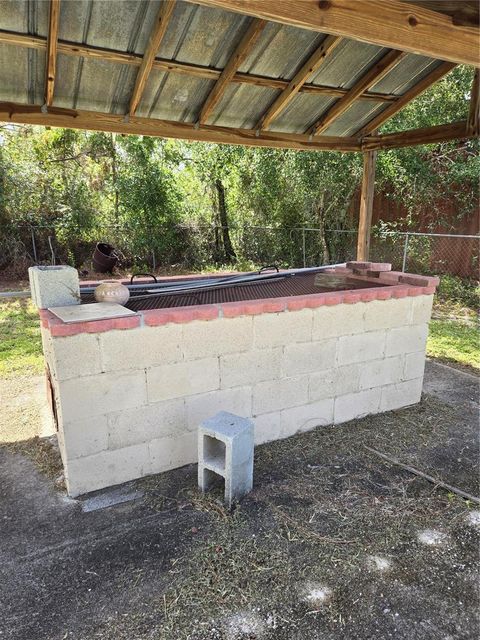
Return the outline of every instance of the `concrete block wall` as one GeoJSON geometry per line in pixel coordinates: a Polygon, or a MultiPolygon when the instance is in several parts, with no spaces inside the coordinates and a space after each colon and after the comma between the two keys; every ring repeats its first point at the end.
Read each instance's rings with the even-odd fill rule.
{"type": "Polygon", "coordinates": [[[337,424],[369,414],[384,411],[419,402],[422,387],[425,349],[433,295],[420,289],[418,294],[362,302],[356,291],[346,302],[301,308],[276,311],[276,304],[264,305],[262,313],[243,311],[231,318],[203,310],[201,318],[180,322],[175,314],[160,324],[141,322],[128,326],[74,334],[42,328],[44,352],[53,379],[59,424],[59,437],[69,494],[75,495],[197,461],[196,428],[202,421],[223,410],[254,420],[256,444],[287,437],[320,425],[337,424]]]}

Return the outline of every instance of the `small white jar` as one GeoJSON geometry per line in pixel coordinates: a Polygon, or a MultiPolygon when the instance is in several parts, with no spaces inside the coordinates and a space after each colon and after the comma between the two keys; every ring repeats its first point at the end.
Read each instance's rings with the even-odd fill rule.
{"type": "Polygon", "coordinates": [[[94,295],[96,301],[99,302],[115,303],[123,305],[129,300],[130,294],[129,289],[119,281],[115,280],[105,280],[100,283],[100,285],[95,288],[94,295]]]}

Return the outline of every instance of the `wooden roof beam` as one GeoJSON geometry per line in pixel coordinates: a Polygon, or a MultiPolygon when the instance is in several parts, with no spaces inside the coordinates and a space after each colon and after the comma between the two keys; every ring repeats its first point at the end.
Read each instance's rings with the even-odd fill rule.
{"type": "Polygon", "coordinates": [[[477,136],[480,134],[480,72],[477,68],[475,72],[471,90],[469,114],[467,124],[470,135],[477,136]]]}
{"type": "MultiPolygon", "coordinates": [[[[59,54],[134,66],[140,66],[142,62],[141,55],[81,44],[58,40],[57,53],[59,54]]],[[[222,71],[214,68],[165,59],[157,58],[153,62],[152,69],[214,80],[218,80],[222,71]]],[[[0,30],[0,42],[13,45],[45,51],[46,47],[46,37],[34,36],[0,30]]],[[[281,79],[246,73],[236,72],[231,81],[235,83],[248,84],[282,90],[288,86],[289,81],[281,79]]],[[[346,89],[333,87],[326,85],[306,84],[301,87],[300,92],[337,97],[342,97],[349,91],[346,89]]],[[[391,102],[397,99],[396,95],[371,92],[364,92],[359,99],[380,102],[391,102]]]]}
{"type": "Polygon", "coordinates": [[[256,129],[260,131],[268,129],[271,123],[288,105],[293,98],[294,98],[311,75],[318,70],[325,60],[340,42],[341,38],[334,36],[326,36],[322,43],[304,63],[294,76],[287,86],[268,109],[262,116],[257,124],[256,129]]]}
{"type": "Polygon", "coordinates": [[[480,30],[474,27],[454,24],[450,16],[405,2],[397,0],[218,0],[193,0],[198,4],[207,5],[315,31],[346,37],[384,47],[405,51],[443,60],[476,66],[480,66],[480,30]]]}
{"type": "Polygon", "coordinates": [[[410,130],[400,132],[367,137],[363,140],[362,147],[363,151],[393,149],[418,145],[439,143],[459,139],[477,137],[479,134],[472,134],[469,130],[467,121],[410,130]]]}
{"type": "Polygon", "coordinates": [[[366,73],[348,90],[346,94],[331,107],[311,128],[310,133],[313,135],[319,135],[324,131],[341,115],[366,91],[372,86],[378,82],[394,68],[405,56],[405,52],[392,50],[385,55],[366,73]]]}
{"type": "Polygon", "coordinates": [[[362,150],[357,138],[339,137],[324,137],[313,140],[305,134],[294,134],[279,132],[264,132],[258,135],[256,130],[224,127],[212,125],[200,125],[133,116],[127,120],[123,115],[52,107],[45,114],[40,106],[0,102],[0,120],[5,122],[114,132],[122,134],[132,134],[226,144],[233,144],[247,146],[279,148],[288,148],[296,150],[332,150],[349,152],[362,150]]]}
{"type": "Polygon", "coordinates": [[[254,19],[251,23],[231,56],[209,95],[202,106],[198,120],[199,124],[204,124],[208,119],[221,99],[228,85],[232,80],[235,74],[248,56],[252,50],[259,37],[267,24],[266,20],[254,19]]]}
{"type": "Polygon", "coordinates": [[[50,0],[49,11],[49,17],[48,34],[46,42],[46,66],[45,89],[45,104],[48,108],[53,102],[55,81],[56,74],[57,48],[60,11],[60,0],[50,0]]]}
{"type": "Polygon", "coordinates": [[[378,115],[359,130],[355,135],[361,138],[368,135],[377,129],[414,99],[420,95],[432,85],[452,70],[456,65],[449,62],[444,62],[423,78],[420,82],[415,85],[391,104],[378,115]]]}
{"type": "Polygon", "coordinates": [[[130,99],[129,114],[134,115],[142,98],[151,69],[163,38],[165,34],[175,6],[175,0],[161,0],[160,6],[151,35],[144,54],[137,76],[133,92],[130,99]]]}

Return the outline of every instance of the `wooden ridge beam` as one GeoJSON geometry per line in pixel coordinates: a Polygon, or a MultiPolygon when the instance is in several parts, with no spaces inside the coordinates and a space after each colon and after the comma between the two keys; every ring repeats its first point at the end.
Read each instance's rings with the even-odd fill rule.
{"type": "Polygon", "coordinates": [[[257,19],[253,19],[238,45],[226,64],[213,88],[202,106],[198,120],[199,124],[205,124],[224,94],[224,92],[238,70],[250,53],[262,32],[267,24],[266,20],[257,19]]]}
{"type": "Polygon", "coordinates": [[[367,90],[386,75],[406,56],[405,52],[392,50],[385,55],[351,87],[343,97],[339,100],[323,115],[319,119],[313,126],[309,132],[313,135],[319,135],[324,131],[341,115],[367,90]]]}
{"type": "Polygon", "coordinates": [[[364,151],[393,149],[424,144],[431,144],[460,139],[478,137],[478,134],[470,133],[467,121],[465,121],[410,130],[400,132],[367,137],[363,139],[362,148],[364,151]]]}
{"type": "MultiPolygon", "coordinates": [[[[142,56],[138,54],[127,53],[104,48],[58,40],[57,53],[64,55],[135,66],[140,66],[142,62],[142,56]]],[[[223,71],[214,68],[164,59],[156,58],[153,63],[152,68],[157,70],[213,80],[217,80],[223,71]]],[[[0,43],[4,43],[44,51],[46,47],[46,38],[38,36],[33,36],[0,30],[0,43]]],[[[252,74],[236,72],[230,82],[248,84],[281,90],[285,89],[290,81],[281,79],[252,74]]],[[[343,97],[349,90],[323,85],[316,85],[306,83],[300,88],[300,92],[337,97],[343,97]]],[[[364,92],[359,99],[377,102],[392,102],[398,99],[396,95],[371,92],[364,92]]]]}
{"type": "Polygon", "coordinates": [[[337,137],[323,137],[314,140],[304,134],[294,134],[270,131],[259,134],[255,130],[205,125],[197,126],[191,123],[185,123],[133,116],[127,120],[123,115],[52,107],[45,114],[40,106],[4,102],[0,102],[0,121],[14,123],[112,132],[123,134],[131,134],[218,143],[260,147],[287,148],[298,150],[332,150],[350,152],[362,150],[357,138],[337,137]]]}
{"type": "Polygon", "coordinates": [[[134,115],[141,100],[150,73],[156,56],[163,38],[165,34],[175,6],[175,0],[162,0],[160,6],[150,38],[144,53],[143,57],[136,79],[135,85],[130,99],[129,114],[134,115]]]}
{"type": "Polygon", "coordinates": [[[478,136],[480,133],[480,71],[476,68],[472,85],[470,100],[469,114],[467,123],[469,134],[473,136],[478,136]]]}
{"type": "Polygon", "coordinates": [[[450,16],[405,2],[397,0],[218,0],[194,0],[195,3],[219,8],[302,28],[350,38],[384,47],[405,51],[438,59],[480,67],[480,30],[474,27],[455,24],[450,16]]]}
{"type": "Polygon", "coordinates": [[[319,47],[313,52],[297,72],[287,86],[262,116],[259,121],[256,127],[259,131],[267,129],[273,120],[287,107],[290,102],[297,94],[302,86],[313,73],[318,70],[325,60],[340,42],[341,38],[334,36],[326,36],[319,47]]]}
{"type": "Polygon", "coordinates": [[[410,89],[391,104],[378,115],[359,130],[355,135],[361,138],[368,135],[378,128],[402,109],[410,102],[421,94],[452,70],[456,65],[449,62],[444,62],[436,68],[410,89]]]}
{"type": "Polygon", "coordinates": [[[53,102],[56,71],[58,32],[59,28],[60,6],[60,0],[50,0],[49,7],[49,15],[48,34],[46,42],[46,63],[45,86],[45,106],[50,106],[53,102]]]}

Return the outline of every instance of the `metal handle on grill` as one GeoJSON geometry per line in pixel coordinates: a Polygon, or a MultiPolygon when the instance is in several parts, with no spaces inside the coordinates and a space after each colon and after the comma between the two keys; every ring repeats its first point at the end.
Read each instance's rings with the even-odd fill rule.
{"type": "Polygon", "coordinates": [[[156,276],[152,274],[148,273],[138,273],[132,275],[130,280],[130,284],[133,284],[133,281],[135,277],[140,276],[147,276],[153,278],[156,284],[158,282],[156,276]]]}
{"type": "Polygon", "coordinates": [[[258,272],[260,274],[267,270],[274,269],[275,269],[277,273],[279,273],[279,269],[277,265],[273,264],[274,265],[267,265],[261,268],[258,272]]]}

